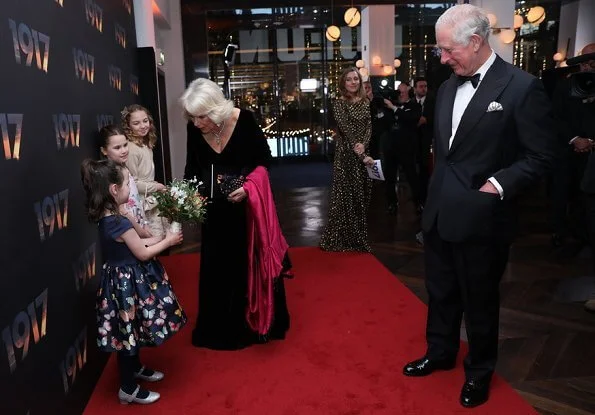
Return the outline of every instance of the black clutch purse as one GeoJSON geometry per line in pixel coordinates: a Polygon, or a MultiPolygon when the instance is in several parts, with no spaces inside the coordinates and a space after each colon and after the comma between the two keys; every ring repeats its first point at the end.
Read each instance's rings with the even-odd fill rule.
{"type": "Polygon", "coordinates": [[[242,187],[245,181],[245,177],[241,175],[217,175],[217,183],[219,186],[220,190],[223,195],[227,196],[234,191],[242,187]]]}

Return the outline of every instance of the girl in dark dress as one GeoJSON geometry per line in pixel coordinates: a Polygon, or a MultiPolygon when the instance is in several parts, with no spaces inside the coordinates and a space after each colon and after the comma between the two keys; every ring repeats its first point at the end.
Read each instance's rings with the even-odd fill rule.
{"type": "MultiPolygon", "coordinates": [[[[273,323],[268,333],[262,336],[250,329],[246,319],[246,312],[248,292],[248,254],[245,191],[241,185],[241,180],[258,166],[269,167],[271,160],[271,154],[263,132],[258,126],[251,112],[234,108],[232,103],[224,98],[220,88],[214,83],[205,79],[197,79],[191,83],[181,99],[187,118],[191,121],[187,128],[188,137],[185,179],[197,178],[204,183],[203,194],[210,198],[202,233],[198,316],[192,339],[193,345],[218,350],[235,350],[269,339],[283,339],[289,327],[289,316],[286,303],[283,278],[276,278],[274,289],[274,312],[273,323]]],[[[284,269],[290,269],[290,264],[286,256],[284,269]]]]}
{"type": "Polygon", "coordinates": [[[154,257],[162,251],[183,241],[181,233],[167,233],[165,237],[140,238],[137,232],[141,225],[119,214],[120,207],[129,200],[129,172],[125,167],[111,160],[94,161],[85,159],[81,167],[81,175],[86,195],[86,208],[89,219],[98,223],[99,238],[104,259],[97,299],[98,348],[104,352],[117,352],[120,376],[119,401],[124,404],[135,403],[148,404],[157,401],[161,395],[139,387],[137,379],[153,382],[163,379],[164,374],[141,366],[139,353],[142,346],[157,346],[179,331],[186,321],[186,316],[179,304],[163,267],[154,257]]]}

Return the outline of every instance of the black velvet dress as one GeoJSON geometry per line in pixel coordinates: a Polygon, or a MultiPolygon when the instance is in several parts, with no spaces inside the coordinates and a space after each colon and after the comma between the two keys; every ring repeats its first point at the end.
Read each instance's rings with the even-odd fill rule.
{"type": "MultiPolygon", "coordinates": [[[[257,124],[251,112],[242,110],[232,135],[221,153],[215,152],[203,137],[201,131],[189,122],[187,129],[188,137],[185,179],[196,177],[204,183],[204,194],[210,198],[206,219],[202,227],[202,233],[198,316],[192,339],[193,345],[218,350],[231,350],[240,349],[254,343],[260,343],[267,340],[284,338],[289,326],[289,316],[286,303],[283,278],[276,278],[274,304],[274,321],[267,336],[260,336],[249,328],[246,318],[248,266],[247,259],[247,239],[246,202],[230,203],[221,192],[217,182],[217,175],[247,175],[257,166],[270,167],[271,153],[263,133],[257,124]]],[[[291,265],[286,255],[286,270],[291,265]]]]}

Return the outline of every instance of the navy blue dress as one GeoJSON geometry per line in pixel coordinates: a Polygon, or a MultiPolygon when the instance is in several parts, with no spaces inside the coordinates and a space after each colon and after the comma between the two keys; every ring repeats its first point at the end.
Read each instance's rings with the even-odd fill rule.
{"type": "Polygon", "coordinates": [[[97,296],[97,314],[98,332],[97,343],[100,350],[107,352],[120,352],[132,355],[138,354],[138,347],[149,346],[158,346],[182,328],[187,319],[174,293],[165,271],[159,260],[140,261],[135,257],[125,243],[115,240],[134,226],[127,218],[117,215],[103,217],[99,222],[99,237],[105,261],[102,268],[100,284],[97,296]]]}

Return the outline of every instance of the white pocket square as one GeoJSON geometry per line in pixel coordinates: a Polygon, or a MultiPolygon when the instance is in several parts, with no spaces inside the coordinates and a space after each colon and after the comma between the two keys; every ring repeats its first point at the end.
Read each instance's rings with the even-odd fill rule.
{"type": "Polygon", "coordinates": [[[497,102],[494,101],[490,103],[486,111],[486,112],[503,111],[503,108],[501,104],[497,102]]]}

